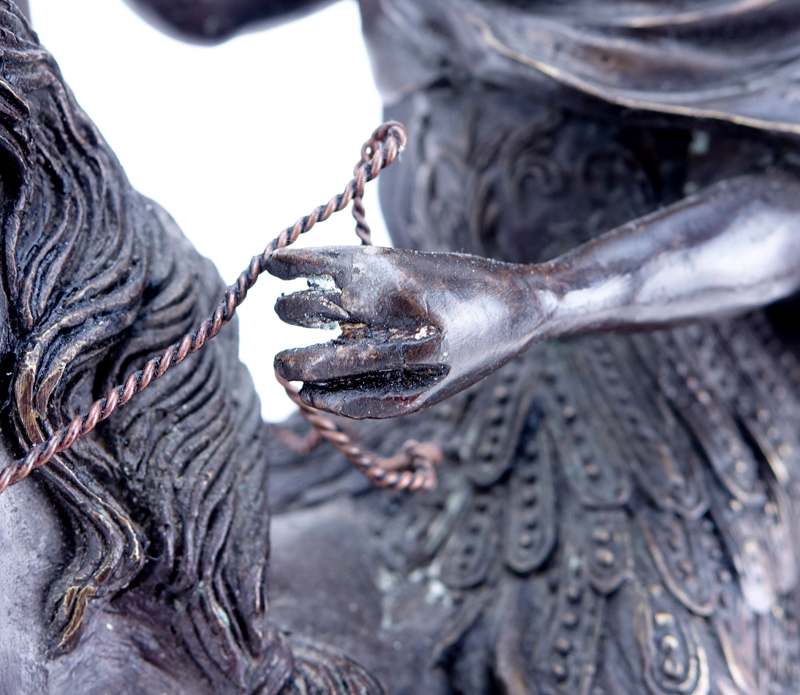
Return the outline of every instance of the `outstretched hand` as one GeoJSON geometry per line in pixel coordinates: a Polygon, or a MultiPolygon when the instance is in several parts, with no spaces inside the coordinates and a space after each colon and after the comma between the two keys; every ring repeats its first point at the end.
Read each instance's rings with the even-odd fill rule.
{"type": "Polygon", "coordinates": [[[283,322],[310,327],[339,322],[342,336],[328,343],[280,352],[274,361],[278,373],[287,380],[304,382],[301,398],[316,408],[355,418],[385,418],[411,413],[433,404],[469,386],[524,349],[525,336],[532,324],[541,321],[541,312],[532,311],[540,304],[530,288],[531,269],[463,254],[419,252],[366,246],[279,250],[268,261],[269,272],[283,279],[309,278],[310,289],[279,298],[275,308],[283,322]]]}
{"type": "Polygon", "coordinates": [[[268,271],[284,279],[310,277],[312,289],[280,298],[276,308],[283,321],[305,326],[339,322],[343,335],[329,344],[286,351],[276,357],[276,368],[285,379],[304,381],[301,397],[313,407],[352,417],[391,417],[418,411],[464,389],[523,351],[534,341],[600,330],[626,331],[657,328],[725,313],[734,314],[788,296],[800,289],[800,184],[786,177],[752,176],[728,180],[595,239],[550,262],[539,265],[514,265],[456,253],[427,253],[370,247],[342,247],[277,251],[268,262],[268,271]]]}

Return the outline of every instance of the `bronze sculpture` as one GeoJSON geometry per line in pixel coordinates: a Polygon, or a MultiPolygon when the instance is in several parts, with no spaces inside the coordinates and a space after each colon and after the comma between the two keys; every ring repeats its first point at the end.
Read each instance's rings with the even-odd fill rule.
{"type": "MultiPolygon", "coordinates": [[[[3,625],[15,652],[4,651],[3,689],[99,692],[114,687],[120,692],[305,692],[381,692],[377,680],[332,649],[295,635],[306,632],[349,653],[396,693],[795,693],[798,686],[796,511],[800,367],[797,363],[796,306],[790,301],[738,318],[705,320],[654,332],[574,338],[537,345],[510,362],[532,339],[589,329],[645,327],[763,305],[797,289],[796,8],[796,2],[585,3],[364,0],[361,11],[389,114],[410,124],[411,145],[381,193],[396,245],[426,252],[336,250],[285,252],[272,260],[278,274],[317,276],[315,290],[281,300],[278,313],[294,322],[343,321],[344,335],[335,346],[284,354],[278,364],[287,376],[306,378],[306,399],[355,416],[396,415],[453,396],[421,414],[360,427],[362,439],[388,451],[410,434],[440,443],[448,452],[438,492],[416,496],[372,490],[340,459],[319,448],[301,461],[255,421],[248,381],[219,344],[69,454],[5,505],[3,550],[33,577],[3,625]],[[265,462],[269,453],[273,512],[271,625],[265,618],[266,525],[265,462]],[[47,627],[23,637],[19,611],[47,591],[47,627]],[[510,266],[448,253],[453,250],[536,266],[510,266]],[[33,542],[44,527],[58,537],[46,548],[33,542]],[[45,662],[42,644],[68,652],[45,662]],[[65,563],[53,572],[46,553],[65,563]],[[492,304],[472,316],[476,300],[492,304]]],[[[220,289],[196,278],[203,263],[184,248],[166,215],[130,190],[112,156],[59,83],[57,72],[11,5],[3,4],[4,154],[7,415],[6,448],[55,426],[209,310],[220,289]]],[[[290,8],[283,2],[160,3],[140,3],[194,38],[217,38],[290,8]]]]}

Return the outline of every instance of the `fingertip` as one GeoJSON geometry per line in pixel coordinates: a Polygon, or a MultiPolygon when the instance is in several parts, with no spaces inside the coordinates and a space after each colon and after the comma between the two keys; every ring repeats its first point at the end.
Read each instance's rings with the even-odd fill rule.
{"type": "Polygon", "coordinates": [[[293,354],[294,350],[286,350],[277,354],[274,359],[273,364],[274,369],[279,376],[287,381],[302,381],[301,371],[298,367],[298,361],[293,354]]]}
{"type": "Polygon", "coordinates": [[[285,248],[274,251],[267,260],[266,268],[269,273],[283,280],[290,280],[299,278],[323,275],[329,275],[336,279],[340,273],[343,257],[349,257],[348,247],[308,247],[310,248],[291,249],[285,248]]]}
{"type": "Polygon", "coordinates": [[[295,250],[287,249],[278,249],[268,257],[265,265],[266,269],[270,274],[283,280],[292,280],[303,275],[299,273],[297,264],[298,258],[295,250]]]}
{"type": "Polygon", "coordinates": [[[280,319],[287,324],[310,328],[319,328],[334,327],[337,322],[349,320],[349,314],[340,306],[340,293],[323,291],[308,290],[278,297],[274,309],[280,319]]]}
{"type": "Polygon", "coordinates": [[[369,396],[359,396],[347,391],[338,391],[320,390],[315,383],[305,383],[300,392],[300,396],[304,403],[318,410],[345,417],[358,420],[379,417],[376,413],[380,412],[380,404],[379,400],[369,396]]]}
{"type": "Polygon", "coordinates": [[[415,411],[414,404],[418,397],[412,395],[400,395],[384,392],[359,392],[348,389],[342,390],[323,388],[313,382],[306,382],[300,392],[300,396],[304,403],[322,411],[352,419],[386,419],[405,415],[415,411]]]}

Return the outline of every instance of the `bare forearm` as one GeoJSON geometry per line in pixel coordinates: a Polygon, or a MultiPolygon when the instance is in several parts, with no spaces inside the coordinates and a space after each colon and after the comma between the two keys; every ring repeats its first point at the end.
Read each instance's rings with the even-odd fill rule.
{"type": "Polygon", "coordinates": [[[332,343],[286,351],[276,356],[276,367],[285,379],[304,381],[303,398],[316,407],[352,417],[389,417],[414,412],[459,392],[539,341],[595,330],[626,330],[651,327],[743,310],[771,302],[800,288],[800,183],[755,176],[728,182],[612,232],[545,265],[514,265],[466,255],[357,247],[277,251],[270,259],[269,271],[282,278],[329,276],[337,291],[307,290],[280,298],[277,309],[283,319],[303,326],[335,321],[342,325],[342,336],[332,343]]]}
{"type": "Polygon", "coordinates": [[[773,302],[800,288],[800,184],[784,178],[776,180],[764,176],[743,178],[720,184],[684,201],[607,234],[539,268],[537,283],[543,269],[547,279],[544,301],[553,308],[550,320],[536,329],[538,339],[594,330],[621,330],[661,326],[676,322],[747,310],[773,302]]]}

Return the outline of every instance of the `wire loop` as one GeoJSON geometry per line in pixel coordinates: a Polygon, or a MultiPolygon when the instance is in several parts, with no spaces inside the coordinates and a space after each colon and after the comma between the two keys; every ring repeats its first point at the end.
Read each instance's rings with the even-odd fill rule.
{"type": "MultiPolygon", "coordinates": [[[[46,441],[35,444],[22,459],[13,462],[0,471],[0,495],[10,486],[24,479],[34,470],[46,464],[57,454],[70,448],[76,440],[86,435],[116,410],[191,354],[197,352],[229,322],[265,268],[267,260],[275,250],[291,245],[301,235],[352,203],[357,235],[365,245],[371,244],[371,232],[366,220],[362,199],[366,183],[374,179],[395,160],[406,144],[406,130],[400,122],[390,121],[378,127],[362,147],[361,158],[354,168],[354,176],[342,192],[297,221],[269,243],[261,254],[253,257],[249,265],[228,289],[213,314],[179,341],[166,348],[161,355],[151,358],[143,368],[128,376],[124,383],[111,389],[106,396],[94,402],[86,414],[75,418],[67,425],[54,432],[46,441]]],[[[280,379],[291,399],[300,406],[301,413],[317,430],[321,438],[328,440],[377,485],[411,490],[436,487],[434,468],[442,452],[414,447],[434,446],[407,442],[399,456],[387,459],[363,451],[331,420],[301,401],[297,389],[280,379]]]]}

